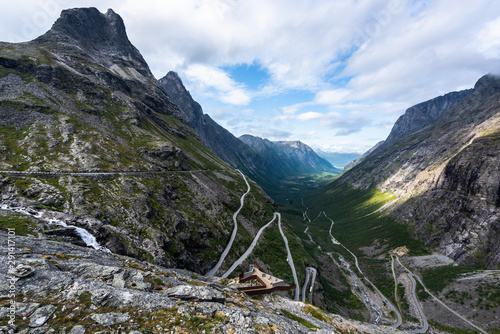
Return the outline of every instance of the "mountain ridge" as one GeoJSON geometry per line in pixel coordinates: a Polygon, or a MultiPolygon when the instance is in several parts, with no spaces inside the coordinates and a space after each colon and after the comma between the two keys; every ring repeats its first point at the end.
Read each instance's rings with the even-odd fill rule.
{"type": "Polygon", "coordinates": [[[268,140],[248,135],[244,135],[238,138],[217,123],[208,115],[203,113],[202,107],[195,101],[183,84],[181,79],[176,72],[170,72],[158,81],[171,100],[175,102],[186,116],[189,124],[198,135],[205,145],[226,162],[243,171],[255,180],[269,194],[273,197],[273,191],[280,187],[279,180],[289,176],[305,175],[311,173],[320,173],[326,171],[340,174],[340,170],[336,169],[328,162],[317,155],[313,150],[303,143],[297,144],[294,149],[288,142],[272,142],[268,140]]]}
{"type": "MultiPolygon", "coordinates": [[[[241,174],[206,148],[189,125],[186,115],[171,100],[151,74],[140,53],[129,43],[122,19],[110,9],[105,15],[94,8],[65,10],[47,33],[29,43],[0,43],[0,148],[0,169],[14,172],[1,175],[0,192],[4,201],[13,206],[35,207],[42,206],[74,216],[74,220],[93,233],[100,242],[111,251],[164,265],[206,272],[214,265],[232,231],[232,215],[246,186],[241,174]],[[96,45],[85,48],[96,37],[96,45]]],[[[247,210],[241,215],[248,230],[258,229],[274,211],[273,203],[256,185],[247,203],[254,211],[247,210]]],[[[244,229],[237,236],[235,244],[243,243],[249,232],[244,229]]],[[[236,251],[228,260],[239,255],[236,251]]]]}
{"type": "Polygon", "coordinates": [[[500,127],[498,98],[500,94],[500,77],[487,75],[478,80],[473,91],[465,91],[465,96],[456,103],[441,111],[440,116],[430,124],[397,139],[387,140],[341,177],[337,182],[346,183],[360,189],[368,189],[375,186],[379,190],[392,192],[396,197],[389,208],[390,214],[399,221],[407,223],[415,229],[414,235],[427,241],[429,246],[437,247],[440,252],[451,257],[461,264],[472,265],[485,265],[489,268],[496,268],[500,263],[500,258],[495,251],[499,242],[494,230],[499,219],[498,206],[500,171],[499,145],[497,140],[500,127]]]}

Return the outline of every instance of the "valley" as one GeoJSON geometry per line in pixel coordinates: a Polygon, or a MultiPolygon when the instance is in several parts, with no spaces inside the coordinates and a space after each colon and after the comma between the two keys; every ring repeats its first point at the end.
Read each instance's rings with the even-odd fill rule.
{"type": "Polygon", "coordinates": [[[26,333],[67,332],[74,334],[94,332],[159,333],[170,331],[193,333],[459,333],[500,333],[500,137],[500,78],[489,74],[479,79],[473,89],[450,93],[409,108],[396,123],[388,137],[341,171],[300,141],[273,141],[251,135],[235,136],[211,119],[189,93],[176,72],[170,72],[157,81],[139,51],[129,42],[122,18],[111,10],[101,14],[95,7],[65,10],[48,32],[28,43],[0,43],[0,261],[5,270],[0,272],[0,333],[26,333]],[[247,272],[251,265],[270,278],[264,287],[239,281],[238,274],[247,272]],[[237,289],[243,286],[254,291],[277,288],[271,293],[251,297],[237,289]],[[9,323],[12,312],[17,325],[9,323]]]}

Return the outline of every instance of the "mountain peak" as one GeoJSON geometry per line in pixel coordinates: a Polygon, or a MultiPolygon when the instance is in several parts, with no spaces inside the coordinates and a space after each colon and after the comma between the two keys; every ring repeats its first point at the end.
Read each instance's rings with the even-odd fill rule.
{"type": "Polygon", "coordinates": [[[163,89],[172,101],[177,104],[187,117],[190,126],[196,130],[200,129],[202,127],[203,113],[201,106],[193,100],[189,92],[185,87],[181,79],[177,73],[173,71],[169,71],[164,77],[158,80],[159,83],[163,89]]]}
{"type": "Polygon", "coordinates": [[[139,51],[132,45],[127,36],[125,26],[122,18],[111,9],[104,14],[95,8],[74,8],[61,11],[61,15],[49,31],[31,42],[35,44],[52,43],[60,43],[71,44],[77,46],[81,52],[99,61],[99,63],[108,67],[114,64],[121,66],[133,67],[144,74],[152,76],[148,66],[139,51]]]}
{"type": "Polygon", "coordinates": [[[104,14],[95,8],[74,8],[61,11],[61,15],[49,31],[35,40],[35,42],[64,42],[81,45],[90,46],[86,44],[92,43],[95,48],[104,44],[110,44],[114,46],[131,46],[127,37],[123,21],[120,16],[110,9],[104,14]]]}

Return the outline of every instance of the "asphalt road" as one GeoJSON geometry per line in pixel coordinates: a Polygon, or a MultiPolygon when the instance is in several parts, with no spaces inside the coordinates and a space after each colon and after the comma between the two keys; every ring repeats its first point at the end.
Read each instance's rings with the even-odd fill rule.
{"type": "Polygon", "coordinates": [[[416,286],[417,284],[414,278],[415,274],[409,274],[409,276],[412,282],[412,292],[413,298],[420,314],[423,323],[423,327],[420,329],[410,330],[406,330],[412,333],[426,333],[428,330],[428,322],[423,311],[419,302],[418,301],[416,294],[416,286]]]}
{"type": "Polygon", "coordinates": [[[244,204],[244,200],[245,196],[249,193],[251,189],[249,184],[246,178],[242,172],[238,170],[238,171],[242,176],[248,188],[246,192],[241,196],[240,201],[240,206],[239,208],[233,215],[234,228],[231,236],[229,241],[218,262],[215,267],[208,272],[205,276],[213,276],[217,271],[227,255],[231,248],[237,233],[238,224],[237,223],[237,219],[236,219],[244,204]]]}
{"type": "Polygon", "coordinates": [[[296,285],[295,292],[295,300],[299,300],[300,292],[300,290],[296,272],[294,265],[292,256],[290,252],[287,239],[283,232],[281,225],[281,217],[280,213],[277,213],[278,217],[278,224],[280,232],[285,243],[286,248],[287,252],[287,261],[289,264],[291,268],[294,280],[294,284],[296,285]]]}
{"type": "Polygon", "coordinates": [[[312,267],[306,267],[306,275],[305,282],[302,289],[302,302],[305,302],[306,292],[307,286],[309,282],[310,276],[312,273],[311,285],[309,290],[311,295],[311,301],[312,299],[312,294],[316,276],[316,269],[312,267]]]}
{"type": "MultiPolygon", "coordinates": [[[[425,292],[429,294],[436,301],[459,318],[482,333],[487,334],[487,332],[470,321],[450,308],[427,289],[420,278],[420,277],[414,274],[406,267],[401,263],[399,257],[397,257],[398,263],[410,274],[410,278],[418,280],[418,281],[422,286],[423,287],[425,292]]],[[[416,298],[415,293],[414,294],[414,298],[416,298]]],[[[419,305],[419,310],[421,310],[420,307],[419,305]]],[[[416,283],[414,286],[415,287],[416,283]]],[[[422,313],[423,315],[423,310],[422,313]]]]}
{"type": "Polygon", "coordinates": [[[269,225],[273,223],[278,215],[279,214],[275,212],[272,220],[262,227],[259,230],[251,244],[244,254],[236,261],[233,264],[222,276],[222,278],[227,278],[251,253],[256,245],[262,233],[269,225]]]}
{"type": "Polygon", "coordinates": [[[347,248],[337,240],[334,238],[331,232],[334,222],[330,219],[332,222],[330,229],[330,234],[332,242],[332,243],[337,244],[341,246],[345,249],[354,257],[355,261],[355,265],[359,272],[363,277],[377,292],[392,311],[394,311],[397,317],[397,321],[396,323],[391,325],[391,327],[397,328],[398,327],[402,324],[402,318],[400,313],[396,307],[390,302],[388,298],[386,298],[374,284],[366,277],[362,271],[359,266],[357,257],[347,248]]]}

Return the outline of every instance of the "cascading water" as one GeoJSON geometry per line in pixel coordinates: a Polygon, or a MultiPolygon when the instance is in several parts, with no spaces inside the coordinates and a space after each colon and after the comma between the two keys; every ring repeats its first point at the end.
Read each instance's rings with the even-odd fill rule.
{"type": "Polygon", "coordinates": [[[43,212],[30,208],[21,207],[19,206],[13,207],[9,205],[5,204],[0,204],[0,209],[15,212],[34,217],[34,218],[43,219],[49,223],[49,224],[53,224],[67,228],[73,228],[80,237],[85,244],[89,247],[93,247],[94,249],[101,250],[107,252],[111,251],[105,247],[101,246],[97,241],[95,237],[86,230],[82,228],[75,226],[69,225],[65,222],[54,218],[50,218],[44,217],[43,212]]]}

